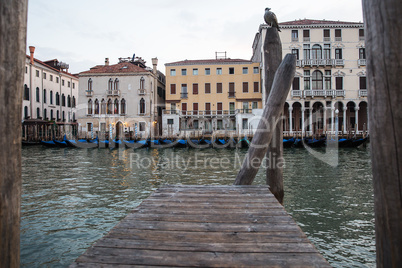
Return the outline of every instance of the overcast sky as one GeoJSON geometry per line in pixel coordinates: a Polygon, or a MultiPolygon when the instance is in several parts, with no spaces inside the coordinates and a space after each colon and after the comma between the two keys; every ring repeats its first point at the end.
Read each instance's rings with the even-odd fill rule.
{"type": "Polygon", "coordinates": [[[188,59],[210,59],[215,57],[215,52],[226,51],[229,58],[251,59],[252,43],[260,24],[264,23],[263,16],[266,7],[272,8],[281,22],[304,18],[348,21],[357,22],[362,21],[362,13],[361,0],[339,0],[335,1],[313,0],[278,0],[274,1],[260,0],[154,0],[150,1],[124,0],[30,0],[28,10],[28,23],[27,46],[36,46],[35,58],[43,61],[56,58],[70,65],[70,72],[75,73],[84,71],[96,65],[103,64],[106,57],[110,58],[111,65],[117,63],[119,57],[130,57],[134,54],[143,58],[151,66],[151,58],[155,57],[159,59],[158,69],[165,73],[165,63],[188,59]]]}

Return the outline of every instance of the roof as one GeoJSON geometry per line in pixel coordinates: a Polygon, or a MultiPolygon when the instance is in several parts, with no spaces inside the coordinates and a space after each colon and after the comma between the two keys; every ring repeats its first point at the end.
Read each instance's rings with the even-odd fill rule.
{"type": "MultiPolygon", "coordinates": [[[[76,79],[79,77],[75,74],[72,74],[68,72],[60,70],[58,70],[58,69],[51,66],[45,62],[43,62],[35,58],[34,57],[34,62],[35,62],[46,67],[47,68],[51,69],[56,72],[64,74],[70,76],[74,77],[76,79]]],[[[26,58],[29,59],[30,59],[30,55],[26,55],[26,58]]],[[[56,58],[55,60],[57,60],[56,58]]],[[[49,62],[48,60],[47,62],[49,62]]]]}
{"type": "Polygon", "coordinates": [[[120,63],[112,65],[98,65],[91,68],[87,71],[82,72],[78,73],[81,75],[84,74],[88,74],[113,73],[136,73],[151,72],[146,69],[138,66],[134,64],[131,62],[120,62],[120,63]]]}
{"type": "Polygon", "coordinates": [[[322,26],[329,27],[362,27],[365,25],[361,22],[352,22],[338,21],[324,20],[304,19],[301,19],[297,20],[279,23],[279,26],[284,28],[297,27],[324,27],[322,26]]]}
{"type": "Polygon", "coordinates": [[[227,58],[225,59],[214,59],[194,60],[187,60],[174,62],[170,63],[166,63],[165,66],[174,66],[193,65],[211,65],[230,64],[248,64],[253,63],[249,60],[239,59],[233,59],[227,58]]]}

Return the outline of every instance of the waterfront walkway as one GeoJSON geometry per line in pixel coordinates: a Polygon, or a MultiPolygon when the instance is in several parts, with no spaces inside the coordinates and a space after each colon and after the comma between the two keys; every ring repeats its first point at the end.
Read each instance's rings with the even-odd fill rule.
{"type": "Polygon", "coordinates": [[[255,186],[201,186],[167,185],[157,190],[146,199],[131,213],[116,226],[104,237],[98,241],[73,263],[70,267],[157,266],[216,267],[250,267],[255,266],[274,267],[331,267],[328,263],[318,252],[295,222],[278,202],[265,185],[255,186]]]}

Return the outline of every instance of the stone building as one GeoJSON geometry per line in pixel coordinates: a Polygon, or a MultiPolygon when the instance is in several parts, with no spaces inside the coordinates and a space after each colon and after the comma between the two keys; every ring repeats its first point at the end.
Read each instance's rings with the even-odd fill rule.
{"type": "Polygon", "coordinates": [[[258,63],[254,63],[249,60],[233,59],[222,57],[217,55],[215,59],[201,60],[187,60],[169,63],[165,64],[167,89],[166,100],[166,109],[163,116],[163,136],[174,136],[186,133],[198,135],[220,133],[244,134],[249,133],[250,120],[254,117],[253,110],[262,108],[261,99],[260,69],[258,63]]]}
{"type": "Polygon", "coordinates": [[[90,69],[79,74],[80,87],[79,92],[79,104],[78,119],[80,136],[84,136],[91,138],[98,136],[107,138],[111,137],[128,138],[145,138],[154,135],[160,135],[162,111],[164,107],[164,98],[165,78],[163,74],[157,70],[157,58],[152,59],[153,68],[146,67],[145,62],[142,58],[136,58],[120,58],[117,64],[110,65],[107,57],[104,65],[98,65],[90,69]]]}
{"type": "Polygon", "coordinates": [[[78,96],[78,90],[79,84],[78,77],[68,72],[69,65],[55,59],[43,62],[34,57],[35,47],[30,46],[30,55],[26,55],[24,78],[23,100],[22,107],[23,141],[37,141],[41,139],[47,140],[54,138],[59,138],[65,134],[72,136],[76,133],[77,128],[76,117],[76,107],[78,96]]]}
{"type": "MultiPolygon", "coordinates": [[[[284,108],[284,134],[295,135],[303,135],[335,133],[335,118],[338,118],[338,130],[342,133],[362,134],[368,131],[367,87],[366,82],[365,36],[363,23],[304,19],[280,23],[281,32],[279,33],[282,43],[283,57],[288,53],[294,53],[297,58],[297,67],[293,84],[284,108]]],[[[262,68],[264,68],[262,45],[264,41],[266,30],[269,26],[262,24],[254,40],[252,61],[260,63],[262,68]]],[[[264,74],[261,78],[264,82],[264,74]]],[[[263,101],[267,97],[263,95],[263,101]]]]}

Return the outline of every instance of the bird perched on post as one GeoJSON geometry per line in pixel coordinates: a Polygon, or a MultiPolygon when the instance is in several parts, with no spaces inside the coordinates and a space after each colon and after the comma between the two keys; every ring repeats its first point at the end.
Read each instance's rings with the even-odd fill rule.
{"type": "Polygon", "coordinates": [[[270,12],[271,8],[266,8],[265,10],[264,19],[266,23],[272,27],[275,27],[280,33],[280,31],[276,15],[272,12],[271,11],[270,12]]]}

